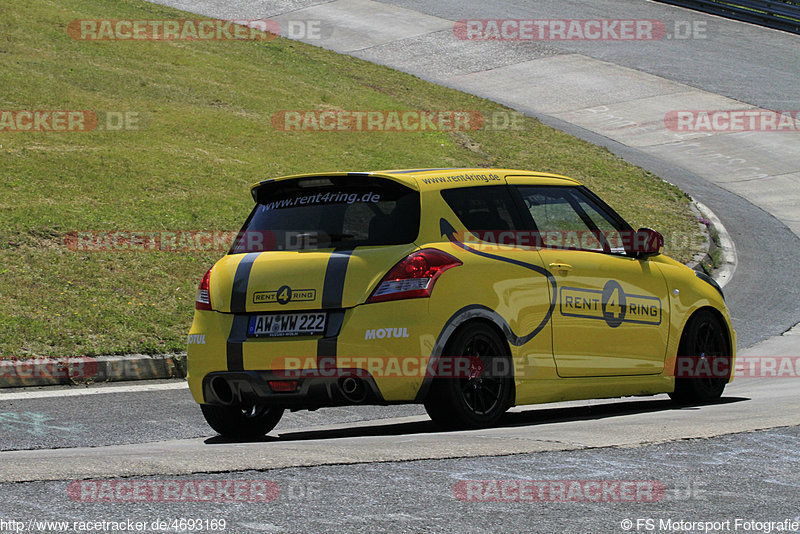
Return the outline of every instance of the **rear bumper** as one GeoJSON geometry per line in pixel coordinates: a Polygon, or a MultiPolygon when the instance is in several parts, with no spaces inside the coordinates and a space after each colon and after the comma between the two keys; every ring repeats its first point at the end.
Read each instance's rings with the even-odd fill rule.
{"type": "Polygon", "coordinates": [[[313,409],[324,407],[366,404],[379,405],[388,404],[383,398],[373,378],[361,369],[335,369],[326,376],[317,371],[233,371],[213,372],[206,375],[203,380],[202,386],[205,403],[226,406],[248,406],[260,404],[292,409],[313,409]],[[294,391],[275,391],[270,385],[271,380],[296,385],[294,391]]]}
{"type": "Polygon", "coordinates": [[[196,311],[187,347],[189,384],[196,402],[204,404],[216,404],[220,400],[212,394],[208,385],[215,376],[229,377],[235,393],[267,403],[295,407],[331,406],[355,404],[341,399],[339,383],[349,368],[367,384],[371,393],[363,403],[388,404],[415,401],[422,385],[427,364],[439,334],[440,321],[431,320],[428,314],[428,299],[410,299],[405,301],[378,303],[342,310],[330,310],[328,329],[324,336],[302,336],[282,338],[247,338],[246,327],[249,314],[230,314],[200,310],[196,311]],[[284,378],[283,373],[297,373],[302,369],[310,373],[299,378],[297,392],[276,392],[269,388],[269,380],[284,378]],[[408,360],[417,365],[406,373],[390,365],[408,360]]]}

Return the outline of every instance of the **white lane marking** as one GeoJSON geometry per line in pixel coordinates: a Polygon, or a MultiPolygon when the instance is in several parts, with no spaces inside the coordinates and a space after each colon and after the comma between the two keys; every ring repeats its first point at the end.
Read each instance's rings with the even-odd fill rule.
{"type": "Polygon", "coordinates": [[[185,382],[170,382],[170,383],[99,387],[75,389],[43,390],[15,392],[11,393],[0,393],[0,401],[34,399],[78,396],[104,394],[146,392],[171,390],[188,389],[188,384],[185,382]]]}

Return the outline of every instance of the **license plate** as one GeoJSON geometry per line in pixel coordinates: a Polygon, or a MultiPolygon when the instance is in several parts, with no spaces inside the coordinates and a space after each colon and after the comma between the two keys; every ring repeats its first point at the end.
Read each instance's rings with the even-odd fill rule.
{"type": "Polygon", "coordinates": [[[248,337],[268,337],[314,335],[324,334],[326,324],[327,314],[320,312],[311,313],[273,314],[250,316],[248,331],[248,337]]]}

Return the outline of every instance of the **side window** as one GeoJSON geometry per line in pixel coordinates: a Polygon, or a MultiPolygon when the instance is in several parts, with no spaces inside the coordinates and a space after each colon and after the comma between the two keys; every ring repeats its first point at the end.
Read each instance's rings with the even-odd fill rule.
{"type": "Polygon", "coordinates": [[[574,194],[579,207],[584,211],[591,220],[595,227],[606,234],[620,230],[617,227],[615,222],[597,206],[579,192],[575,191],[574,194]]]}
{"type": "Polygon", "coordinates": [[[625,253],[621,237],[624,228],[590,198],[574,187],[532,186],[518,186],[518,190],[528,210],[539,233],[539,240],[543,247],[585,250],[600,252],[625,253]]]}
{"type": "Polygon", "coordinates": [[[588,229],[584,223],[565,197],[558,192],[554,194],[551,190],[536,188],[521,188],[523,200],[531,215],[537,228],[541,231],[565,231],[583,229],[588,229]]]}
{"type": "Polygon", "coordinates": [[[512,196],[507,186],[481,186],[442,190],[441,194],[446,202],[466,228],[482,240],[508,244],[514,244],[515,236],[514,232],[521,228],[518,213],[512,196]]]}

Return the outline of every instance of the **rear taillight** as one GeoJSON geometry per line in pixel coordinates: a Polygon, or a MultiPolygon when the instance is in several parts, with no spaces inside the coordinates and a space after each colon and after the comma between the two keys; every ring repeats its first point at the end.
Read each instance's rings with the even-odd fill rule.
{"type": "Polygon", "coordinates": [[[368,303],[405,299],[430,297],[435,282],[440,275],[448,269],[462,265],[462,262],[453,256],[437,249],[423,249],[408,256],[393,267],[381,281],[368,300],[368,303]]]}
{"type": "Polygon", "coordinates": [[[210,282],[210,277],[213,266],[204,275],[198,287],[196,298],[195,308],[198,310],[213,310],[210,301],[210,292],[209,288],[210,282]]]}

